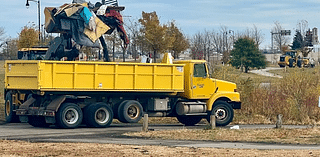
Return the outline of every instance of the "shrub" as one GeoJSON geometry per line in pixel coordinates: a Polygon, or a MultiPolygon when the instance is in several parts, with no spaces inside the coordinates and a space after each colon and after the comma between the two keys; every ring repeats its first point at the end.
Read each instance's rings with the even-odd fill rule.
{"type": "Polygon", "coordinates": [[[282,114],[284,123],[289,124],[313,124],[320,121],[320,110],[318,106],[318,102],[320,87],[319,78],[320,80],[320,75],[317,71],[320,69],[301,69],[297,68],[289,69],[289,72],[281,79],[275,80],[277,81],[262,82],[258,79],[254,80],[249,77],[239,77],[242,75],[246,75],[236,72],[240,70],[225,66],[226,67],[215,67],[213,74],[215,78],[227,80],[236,83],[241,96],[242,106],[241,110],[236,111],[235,119],[235,123],[274,123],[278,114],[282,114]],[[268,83],[262,86],[262,83],[268,83]]]}

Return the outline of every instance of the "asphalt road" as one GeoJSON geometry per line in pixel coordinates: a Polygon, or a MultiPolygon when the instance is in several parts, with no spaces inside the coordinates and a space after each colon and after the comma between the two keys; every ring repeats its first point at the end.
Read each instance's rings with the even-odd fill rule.
{"type": "MultiPolygon", "coordinates": [[[[177,147],[177,146],[184,147],[200,147],[223,148],[253,149],[320,149],[320,146],[314,145],[287,145],[277,144],[255,143],[231,142],[223,142],[201,141],[172,140],[166,140],[138,138],[127,137],[123,135],[123,133],[141,131],[143,125],[139,124],[113,124],[107,128],[90,128],[82,127],[75,129],[58,129],[53,126],[49,128],[36,128],[24,123],[12,123],[8,124],[0,124],[0,139],[5,140],[21,140],[33,142],[75,142],[98,143],[144,145],[157,145],[177,147]]],[[[155,130],[178,129],[188,128],[189,129],[202,129],[206,127],[205,125],[200,125],[189,127],[185,127],[182,125],[176,124],[178,125],[149,125],[149,129],[155,130]]],[[[271,128],[276,127],[273,125],[239,125],[240,128],[271,128]]],[[[283,126],[289,128],[305,128],[308,126],[283,126]]],[[[228,128],[233,126],[225,126],[228,128]]]]}

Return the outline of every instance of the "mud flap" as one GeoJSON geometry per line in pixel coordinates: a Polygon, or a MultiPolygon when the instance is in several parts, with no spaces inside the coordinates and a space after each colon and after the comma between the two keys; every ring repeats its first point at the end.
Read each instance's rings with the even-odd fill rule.
{"type": "Polygon", "coordinates": [[[46,110],[51,110],[57,112],[60,106],[65,100],[67,96],[65,95],[61,95],[63,96],[60,96],[51,101],[49,105],[47,106],[46,110]]]}

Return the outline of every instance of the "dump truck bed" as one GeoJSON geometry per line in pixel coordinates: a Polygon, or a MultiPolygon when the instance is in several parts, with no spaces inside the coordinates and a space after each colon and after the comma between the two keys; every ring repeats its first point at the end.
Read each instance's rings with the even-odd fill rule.
{"type": "Polygon", "coordinates": [[[147,92],[183,92],[184,88],[184,79],[183,64],[141,63],[129,63],[107,62],[92,62],[70,61],[32,61],[10,60],[5,62],[5,67],[6,71],[5,76],[5,88],[8,89],[33,90],[44,91],[122,91],[147,92]]]}

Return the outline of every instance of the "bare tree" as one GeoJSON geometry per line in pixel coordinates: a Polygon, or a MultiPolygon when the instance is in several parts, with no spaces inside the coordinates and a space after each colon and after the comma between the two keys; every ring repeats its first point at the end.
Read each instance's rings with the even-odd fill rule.
{"type": "Polygon", "coordinates": [[[137,61],[136,60],[138,56],[138,51],[143,52],[143,49],[141,45],[143,45],[143,41],[141,40],[142,34],[140,30],[141,28],[140,22],[139,24],[138,20],[132,20],[128,19],[127,24],[125,26],[128,31],[128,33],[127,31],[129,37],[130,43],[128,49],[129,53],[130,51],[132,55],[135,61],[137,61]]]}
{"type": "Polygon", "coordinates": [[[7,40],[5,36],[5,31],[3,27],[0,27],[0,48],[5,45],[6,40],[7,40]]]}
{"type": "Polygon", "coordinates": [[[222,60],[225,64],[229,61],[230,57],[230,51],[232,50],[234,42],[239,38],[242,37],[248,37],[252,39],[256,42],[257,46],[261,44],[263,40],[263,35],[261,31],[254,24],[254,27],[250,29],[249,28],[242,33],[239,33],[229,29],[225,26],[221,26],[219,30],[218,31],[214,30],[210,31],[204,30],[203,32],[199,32],[192,37],[191,42],[192,58],[195,59],[205,59],[210,62],[210,55],[214,52],[215,52],[219,55],[221,53],[223,57],[222,60]]]}
{"type": "Polygon", "coordinates": [[[224,48],[223,41],[223,37],[221,33],[217,32],[216,33],[213,29],[211,36],[212,36],[212,41],[214,42],[212,42],[214,50],[218,53],[222,54],[223,52],[223,46],[224,48]]]}
{"type": "Polygon", "coordinates": [[[262,31],[258,29],[256,25],[254,25],[252,29],[252,37],[257,45],[260,46],[260,45],[263,41],[264,40],[263,36],[262,31]]]}
{"type": "Polygon", "coordinates": [[[202,36],[203,42],[202,44],[203,48],[204,55],[204,59],[209,61],[210,59],[210,51],[211,43],[210,32],[206,30],[204,30],[204,32],[202,36]]]}
{"type": "Polygon", "coordinates": [[[16,39],[6,39],[6,40],[3,45],[2,48],[2,50],[4,55],[4,59],[17,59],[17,54],[18,50],[17,41],[16,39]]]}
{"type": "Polygon", "coordinates": [[[233,42],[234,37],[234,33],[233,31],[231,36],[230,34],[231,32],[227,27],[223,26],[222,25],[220,29],[217,33],[215,30],[210,31],[204,30],[204,32],[200,32],[194,35],[191,41],[192,58],[195,59],[206,59],[209,63],[210,61],[210,57],[213,52],[215,52],[218,54],[223,54],[224,58],[223,59],[224,62],[227,62],[229,58],[229,52],[231,49],[233,42]]]}
{"type": "Polygon", "coordinates": [[[253,39],[256,45],[260,46],[260,45],[263,41],[264,40],[263,36],[262,31],[258,29],[256,25],[253,25],[253,28],[247,28],[242,35],[240,35],[243,39],[243,37],[247,37],[253,39]]]}
{"type": "Polygon", "coordinates": [[[298,21],[296,26],[296,28],[297,26],[296,31],[299,31],[300,32],[302,36],[305,36],[307,31],[308,31],[309,27],[308,29],[308,21],[306,20],[302,20],[298,21]]]}
{"type": "Polygon", "coordinates": [[[202,40],[202,35],[199,31],[197,34],[195,34],[191,40],[191,45],[192,59],[203,59],[204,56],[203,55],[202,42],[203,38],[202,40]]]}
{"type": "Polygon", "coordinates": [[[223,56],[222,60],[225,64],[226,63],[229,61],[230,56],[230,52],[232,44],[230,42],[233,40],[228,40],[229,38],[229,31],[228,27],[224,26],[221,26],[220,31],[221,35],[222,33],[222,37],[223,51],[222,49],[223,56]]]}
{"type": "Polygon", "coordinates": [[[272,28],[271,33],[274,35],[272,35],[274,40],[273,41],[276,47],[279,47],[277,48],[281,51],[282,44],[283,45],[287,45],[289,40],[284,36],[282,36],[280,32],[282,32],[280,31],[284,29],[282,28],[281,24],[277,21],[273,23],[276,25],[272,28]]]}

